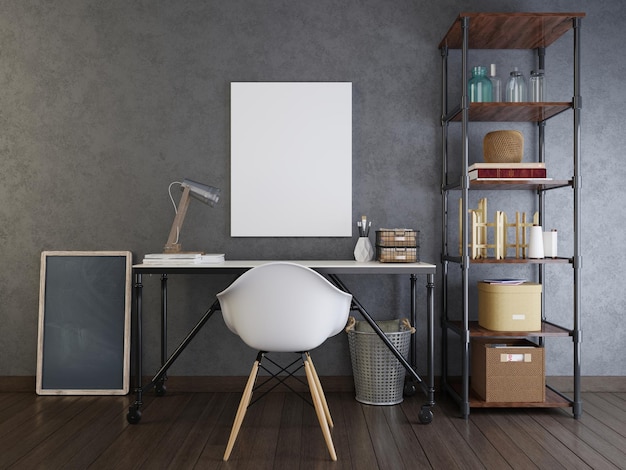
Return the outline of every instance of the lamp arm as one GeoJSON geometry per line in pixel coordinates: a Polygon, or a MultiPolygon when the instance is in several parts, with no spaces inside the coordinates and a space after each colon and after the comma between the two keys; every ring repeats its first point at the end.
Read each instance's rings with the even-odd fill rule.
{"type": "Polygon", "coordinates": [[[184,187],[177,211],[170,232],[169,237],[164,248],[164,253],[176,253],[180,252],[182,248],[180,243],[178,241],[179,236],[190,202],[190,187],[184,187]]]}

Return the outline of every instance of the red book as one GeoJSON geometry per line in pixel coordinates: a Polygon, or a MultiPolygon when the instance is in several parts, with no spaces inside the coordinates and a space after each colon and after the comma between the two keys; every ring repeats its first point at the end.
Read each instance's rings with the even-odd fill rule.
{"type": "Polygon", "coordinates": [[[469,171],[469,175],[470,179],[487,178],[516,178],[525,179],[546,178],[546,168],[480,168],[469,171]]]}

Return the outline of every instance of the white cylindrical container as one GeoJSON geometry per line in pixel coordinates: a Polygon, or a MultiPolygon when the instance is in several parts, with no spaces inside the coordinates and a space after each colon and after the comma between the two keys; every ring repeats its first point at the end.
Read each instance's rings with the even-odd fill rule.
{"type": "Polygon", "coordinates": [[[530,233],[528,247],[528,258],[537,259],[544,258],[544,254],[543,237],[542,227],[538,225],[533,225],[530,229],[530,233]]]}
{"type": "Polygon", "coordinates": [[[543,232],[544,257],[557,258],[557,229],[552,229],[551,231],[543,232]]]}

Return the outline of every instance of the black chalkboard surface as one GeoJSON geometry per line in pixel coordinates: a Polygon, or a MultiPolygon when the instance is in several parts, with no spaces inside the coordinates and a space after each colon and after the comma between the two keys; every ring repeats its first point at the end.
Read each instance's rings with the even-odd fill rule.
{"type": "Polygon", "coordinates": [[[41,259],[38,347],[37,364],[37,393],[41,395],[123,395],[129,391],[131,291],[132,254],[128,252],[87,252],[47,251],[42,253],[41,259]]]}

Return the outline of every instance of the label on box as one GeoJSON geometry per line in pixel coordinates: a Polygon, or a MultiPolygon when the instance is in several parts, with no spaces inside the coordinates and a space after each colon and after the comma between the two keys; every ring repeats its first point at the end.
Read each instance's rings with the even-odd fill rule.
{"type": "Polygon", "coordinates": [[[512,320],[522,320],[522,321],[526,319],[526,315],[524,314],[513,314],[512,316],[512,320]]]}
{"type": "Polygon", "coordinates": [[[524,354],[506,354],[504,353],[500,355],[500,362],[532,362],[532,354],[528,353],[524,354]]]}

